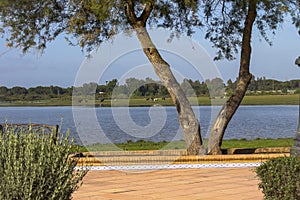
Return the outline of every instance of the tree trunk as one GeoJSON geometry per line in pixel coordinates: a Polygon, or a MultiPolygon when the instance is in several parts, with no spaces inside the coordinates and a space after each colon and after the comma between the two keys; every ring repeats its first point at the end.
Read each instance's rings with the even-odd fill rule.
{"type": "Polygon", "coordinates": [[[241,103],[249,85],[251,81],[252,76],[249,70],[250,65],[251,53],[251,40],[253,24],[256,18],[257,14],[256,8],[257,4],[257,0],[248,1],[248,12],[245,20],[243,34],[240,63],[239,75],[237,85],[234,93],[225,103],[220,111],[212,128],[209,139],[208,144],[208,154],[212,154],[214,155],[218,154],[222,154],[221,149],[222,142],[225,131],[229,122],[241,103]]]}
{"type": "Polygon", "coordinates": [[[136,17],[134,11],[133,3],[130,0],[127,6],[126,13],[129,21],[131,25],[134,29],[142,47],[145,54],[153,66],[156,73],[170,94],[172,100],[176,107],[178,114],[180,124],[183,130],[184,137],[186,142],[187,149],[188,155],[198,155],[205,154],[205,150],[203,146],[200,131],[200,126],[198,120],[195,115],[188,100],[176,79],[173,74],[168,63],[163,59],[155,46],[152,41],[147,31],[146,26],[146,22],[152,10],[152,4],[147,4],[143,12],[139,18],[136,17]]]}

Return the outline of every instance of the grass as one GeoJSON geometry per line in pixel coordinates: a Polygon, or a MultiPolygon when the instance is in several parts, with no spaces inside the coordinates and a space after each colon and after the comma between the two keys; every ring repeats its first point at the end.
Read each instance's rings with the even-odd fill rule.
{"type": "MultiPolygon", "coordinates": [[[[242,105],[298,105],[299,101],[299,95],[261,95],[259,96],[245,96],[242,102],[242,105]]],[[[191,105],[195,106],[200,105],[204,106],[211,105],[223,105],[223,103],[227,100],[225,99],[217,98],[211,99],[208,97],[189,97],[189,102],[190,100],[191,105]]],[[[129,104],[129,106],[152,106],[156,104],[163,106],[173,106],[173,104],[170,98],[168,98],[165,100],[158,99],[158,101],[157,102],[153,102],[145,99],[130,99],[129,104]]],[[[113,100],[113,105],[116,106],[128,106],[128,99],[118,99],[114,101],[113,100]]],[[[105,100],[107,101],[102,102],[102,106],[110,106],[110,100],[105,100]]]]}
{"type": "MultiPolygon", "coordinates": [[[[170,98],[166,98],[166,100],[163,100],[159,97],[157,102],[153,102],[150,100],[147,101],[146,98],[133,98],[131,99],[113,99],[115,100],[106,99],[102,102],[97,99],[94,102],[92,99],[88,99],[80,103],[77,102],[76,105],[81,106],[95,106],[110,107],[111,105],[116,106],[129,106],[133,107],[148,106],[158,105],[163,106],[174,106],[170,98]]],[[[242,102],[242,105],[298,105],[299,101],[299,95],[295,94],[296,95],[267,95],[249,96],[245,96],[242,102]]],[[[71,106],[73,102],[69,99],[61,100],[63,99],[48,99],[50,100],[28,101],[20,101],[4,102],[0,102],[0,106],[71,106]]],[[[211,99],[208,97],[189,97],[191,105],[195,106],[199,105],[203,106],[212,105],[222,105],[226,99],[222,99],[218,98],[211,99]]]]}
{"type": "Polygon", "coordinates": [[[129,141],[127,143],[113,144],[94,144],[86,147],[80,146],[74,146],[73,151],[74,152],[98,151],[123,151],[123,150],[127,151],[148,150],[152,150],[169,149],[167,150],[174,149],[184,149],[185,147],[185,141],[178,141],[168,142],[164,141],[160,142],[154,142],[148,141],[140,140],[135,142],[129,141]]]}
{"type": "Polygon", "coordinates": [[[293,139],[289,138],[282,138],[278,139],[265,139],[247,140],[243,139],[239,140],[224,140],[222,146],[222,148],[258,148],[277,147],[292,147],[294,142],[293,139]]]}
{"type": "Polygon", "coordinates": [[[262,95],[260,96],[245,96],[242,103],[244,105],[298,105],[299,103],[299,95],[262,95]]]}
{"type": "MultiPolygon", "coordinates": [[[[164,141],[160,142],[154,142],[148,141],[140,140],[135,142],[131,141],[127,141],[126,143],[118,144],[95,144],[85,147],[76,146],[73,149],[74,152],[99,151],[111,151],[124,150],[128,151],[145,150],[166,150],[185,149],[185,141],[184,140],[168,142],[164,141]]],[[[232,148],[256,148],[279,147],[293,147],[293,139],[289,138],[282,138],[280,139],[263,139],[249,140],[243,139],[239,140],[235,139],[229,140],[224,140],[222,146],[223,149],[232,148]]],[[[207,140],[203,142],[207,143],[207,140]]]]}

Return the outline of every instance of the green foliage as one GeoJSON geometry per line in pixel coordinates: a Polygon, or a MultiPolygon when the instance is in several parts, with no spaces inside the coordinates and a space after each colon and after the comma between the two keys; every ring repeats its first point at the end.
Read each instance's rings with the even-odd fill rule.
{"type": "Polygon", "coordinates": [[[241,39],[247,11],[250,4],[256,4],[257,10],[257,19],[255,23],[257,29],[265,40],[270,43],[269,37],[267,35],[268,31],[274,33],[287,16],[291,18],[293,24],[298,28],[300,34],[299,0],[293,0],[286,1],[278,0],[273,0],[237,1],[229,0],[216,1],[212,0],[208,1],[190,0],[181,1],[175,0],[166,1],[166,0],[157,1],[151,0],[117,0],[113,1],[109,0],[100,1],[96,0],[46,0],[42,1],[38,0],[22,0],[14,1],[2,0],[0,3],[0,19],[1,23],[0,34],[7,39],[7,46],[21,48],[25,53],[30,48],[45,49],[47,43],[53,40],[60,34],[65,33],[70,44],[77,45],[90,51],[100,45],[103,41],[112,40],[114,35],[123,32],[127,32],[132,28],[130,22],[128,14],[126,11],[129,7],[139,20],[143,20],[145,7],[151,5],[151,10],[145,21],[149,27],[160,27],[174,31],[170,38],[176,37],[179,33],[184,33],[190,36],[194,33],[194,29],[201,27],[206,23],[206,39],[210,40],[218,50],[216,58],[220,59],[224,57],[229,59],[233,59],[241,44],[241,39]]]}
{"type": "MultiPolygon", "coordinates": [[[[140,17],[146,4],[151,4],[152,10],[148,18],[147,23],[150,27],[161,27],[172,30],[178,33],[185,33],[188,35],[194,34],[194,28],[200,28],[206,21],[206,38],[210,40],[219,50],[217,57],[219,59],[224,57],[232,59],[241,44],[242,29],[249,2],[253,3],[257,2],[257,15],[256,26],[263,38],[270,42],[267,36],[267,31],[274,32],[283,21],[287,14],[290,14],[292,21],[298,29],[300,27],[299,14],[299,4],[297,0],[283,1],[266,0],[252,1],[205,1],[191,0],[179,1],[175,0],[169,1],[139,0],[130,1],[124,0],[109,1],[84,0],[46,0],[42,1],[36,0],[24,0],[12,1],[2,0],[0,4],[0,19],[1,23],[0,32],[7,40],[7,46],[12,47],[21,47],[25,53],[30,48],[35,48],[42,49],[46,48],[46,43],[53,40],[60,34],[65,33],[69,35],[68,40],[71,44],[78,45],[83,48],[86,47],[88,51],[92,50],[104,41],[113,39],[113,36],[130,28],[130,23],[126,14],[126,8],[131,2],[135,14],[140,17]]],[[[176,36],[175,32],[171,37],[176,36]]]]}
{"type": "Polygon", "coordinates": [[[0,4],[0,19],[2,23],[1,29],[0,29],[2,33],[7,36],[7,47],[19,47],[25,52],[29,50],[29,48],[34,47],[40,50],[42,50],[46,47],[46,43],[53,40],[61,33],[65,30],[66,26],[64,22],[67,12],[65,9],[65,5],[70,1],[64,0],[57,0],[59,1],[47,0],[42,1],[36,0],[21,0],[17,1],[6,1],[0,4]]]}
{"type": "Polygon", "coordinates": [[[7,46],[12,47],[20,47],[25,52],[32,48],[36,48],[42,50],[46,47],[47,42],[54,40],[59,34],[66,33],[68,36],[68,41],[72,44],[77,45],[90,51],[96,47],[104,41],[113,39],[113,36],[121,32],[125,32],[130,26],[126,10],[129,4],[133,4],[133,11],[139,16],[142,12],[146,4],[151,4],[152,11],[147,22],[151,27],[164,27],[181,33],[183,32],[190,36],[193,32],[193,27],[202,25],[198,19],[198,0],[192,0],[180,1],[174,0],[170,1],[136,0],[129,1],[125,0],[117,0],[113,1],[109,0],[100,1],[96,0],[46,0],[42,1],[38,0],[29,0],[5,1],[0,2],[0,20],[1,22],[0,33],[7,38],[7,46]]]}
{"type": "Polygon", "coordinates": [[[253,0],[249,1],[243,0],[237,1],[229,0],[224,0],[220,1],[204,1],[203,8],[205,14],[207,31],[205,37],[212,42],[214,47],[218,49],[215,59],[235,59],[234,55],[239,52],[239,48],[241,47],[245,19],[250,5],[256,4],[256,9],[257,15],[254,26],[259,32],[262,37],[270,44],[271,44],[268,34],[270,31],[273,35],[287,16],[292,18],[293,23],[298,29],[300,35],[300,29],[299,14],[300,9],[298,0],[283,1],[281,0],[253,0]]]}
{"type": "Polygon", "coordinates": [[[0,199],[23,200],[42,200],[46,199],[51,200],[64,200],[71,199],[71,194],[79,187],[78,184],[87,172],[86,170],[79,171],[74,169],[78,161],[69,158],[69,154],[71,147],[68,137],[64,138],[60,137],[55,143],[52,134],[38,134],[33,131],[24,132],[23,130],[17,132],[12,128],[6,127],[6,130],[0,135],[0,199]]]}
{"type": "Polygon", "coordinates": [[[300,200],[300,157],[283,157],[279,158],[271,159],[265,163],[264,163],[256,169],[257,176],[260,178],[261,182],[259,185],[259,187],[265,195],[266,200],[300,200]]]}

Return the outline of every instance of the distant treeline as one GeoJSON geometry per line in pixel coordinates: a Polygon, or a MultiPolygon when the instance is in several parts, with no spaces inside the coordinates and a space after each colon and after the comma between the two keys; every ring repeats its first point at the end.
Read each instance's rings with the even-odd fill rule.
{"type": "MultiPolygon", "coordinates": [[[[250,84],[248,88],[247,95],[272,94],[294,94],[299,93],[299,88],[300,80],[280,81],[272,79],[267,79],[264,77],[259,77],[257,78],[253,77],[250,84]]],[[[226,86],[226,90],[228,94],[233,93],[234,89],[236,86],[237,81],[231,82],[233,81],[229,79],[227,82],[226,86]]]]}
{"type": "MultiPolygon", "coordinates": [[[[0,101],[18,101],[23,100],[28,101],[52,99],[53,98],[58,98],[62,100],[71,100],[72,95],[83,96],[87,96],[96,95],[97,98],[112,98],[132,97],[130,98],[139,97],[165,97],[169,96],[167,89],[162,84],[160,81],[156,81],[150,78],[144,80],[133,78],[126,79],[125,84],[119,84],[117,78],[109,81],[102,85],[95,83],[86,83],[79,87],[73,87],[64,88],[56,86],[40,86],[29,88],[19,87],[19,86],[8,88],[4,86],[0,87],[0,101]]],[[[228,80],[226,85],[223,80],[219,78],[215,78],[213,79],[204,81],[185,79],[182,81],[181,86],[187,96],[212,96],[210,97],[229,95],[233,92],[236,85],[236,81],[228,80]]],[[[263,78],[253,78],[247,92],[248,95],[271,94],[284,94],[299,93],[299,84],[300,80],[281,81],[263,78]]]]}

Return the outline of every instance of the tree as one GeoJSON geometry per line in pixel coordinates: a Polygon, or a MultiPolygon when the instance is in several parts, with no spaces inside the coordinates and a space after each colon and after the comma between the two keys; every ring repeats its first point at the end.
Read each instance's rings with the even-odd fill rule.
{"type": "MultiPolygon", "coordinates": [[[[184,24],[182,28],[188,28],[188,31],[191,31],[191,27],[194,20],[193,17],[189,21],[185,21],[191,14],[195,14],[197,7],[196,3],[187,1],[187,3],[179,1],[168,1],[172,3],[162,2],[155,3],[155,1],[150,1],[146,3],[139,16],[136,13],[134,1],[127,1],[125,12],[130,26],[134,29],[143,49],[144,53],[152,64],[156,73],[169,92],[172,100],[176,107],[179,117],[179,122],[183,130],[185,139],[187,146],[187,153],[195,155],[204,153],[200,131],[200,126],[188,100],[179,84],[170,69],[170,65],[162,58],[155,45],[151,40],[146,28],[147,22],[153,11],[154,15],[157,11],[161,12],[161,8],[166,9],[164,13],[162,12],[159,14],[166,14],[168,18],[172,11],[169,9],[177,5],[174,9],[180,19],[180,23],[176,25],[176,21],[171,19],[166,18],[164,23],[167,28],[176,28],[176,26],[184,24]],[[175,21],[175,27],[173,24],[175,21]],[[159,9],[157,9],[159,5],[159,9]]],[[[180,33],[185,29],[181,29],[180,33]]]]}
{"type": "Polygon", "coordinates": [[[84,83],[82,87],[82,91],[83,95],[93,95],[95,92],[97,87],[97,83],[92,82],[90,83],[84,83]]]}
{"type": "Polygon", "coordinates": [[[190,97],[194,95],[195,91],[195,90],[192,86],[191,84],[192,80],[186,79],[185,78],[181,84],[181,89],[182,87],[183,91],[185,91],[186,96],[190,97]]]}
{"type": "Polygon", "coordinates": [[[4,95],[3,96],[7,95],[8,91],[8,88],[3,86],[1,86],[0,89],[0,95],[4,95]]]}
{"type": "Polygon", "coordinates": [[[106,86],[107,87],[107,91],[110,93],[112,93],[114,89],[118,84],[118,80],[116,79],[112,79],[114,80],[109,81],[106,86]]]}
{"type": "Polygon", "coordinates": [[[226,58],[229,59],[233,59],[235,53],[239,52],[239,46],[241,49],[239,74],[236,87],[234,92],[224,104],[217,117],[210,133],[208,144],[208,154],[221,154],[221,149],[222,141],[226,127],[239,106],[244,96],[252,78],[252,74],[250,73],[251,47],[251,39],[253,31],[255,25],[264,39],[271,44],[267,35],[267,30],[271,30],[274,33],[280,23],[282,23],[287,13],[291,14],[292,19],[296,27],[300,28],[299,5],[299,0],[282,1],[264,0],[254,0],[232,1],[222,0],[224,1],[206,1],[205,6],[205,11],[207,19],[208,29],[206,37],[220,50],[217,53],[216,59],[226,58]]]}
{"type": "Polygon", "coordinates": [[[16,86],[12,88],[11,89],[10,91],[11,95],[26,95],[28,93],[27,89],[23,87],[16,86]]]}
{"type": "Polygon", "coordinates": [[[227,82],[227,85],[226,90],[227,94],[231,95],[233,92],[236,86],[235,87],[235,82],[234,84],[230,78],[227,82]]]}
{"type": "Polygon", "coordinates": [[[141,0],[115,0],[117,1],[105,0],[101,1],[95,0],[46,0],[42,1],[38,0],[5,1],[0,2],[0,13],[2,25],[1,31],[7,36],[7,46],[21,48],[25,52],[34,47],[40,50],[44,50],[48,42],[54,40],[59,34],[64,33],[71,35],[70,43],[74,43],[89,51],[95,48],[105,40],[109,40],[118,33],[132,28],[140,42],[145,55],[152,64],[156,73],[170,94],[172,100],[176,106],[178,113],[179,121],[183,130],[185,139],[187,144],[187,150],[189,154],[203,154],[204,152],[200,131],[200,125],[193,111],[189,102],[179,84],[172,73],[169,65],[161,56],[151,39],[147,31],[147,26],[153,27],[154,26],[161,27],[189,35],[193,34],[193,27],[197,27],[201,26],[198,16],[199,1],[195,0],[180,1],[174,0],[169,1],[141,0]],[[72,41],[72,37],[77,39],[72,41]]]}
{"type": "Polygon", "coordinates": [[[145,81],[144,80],[140,80],[135,78],[129,78],[125,80],[126,86],[129,92],[129,94],[133,94],[138,96],[140,95],[139,90],[141,86],[145,85],[145,81]]]}
{"type": "Polygon", "coordinates": [[[2,86],[1,88],[0,86],[0,101],[4,101],[8,98],[6,98],[8,94],[9,91],[7,87],[2,86]]]}
{"type": "Polygon", "coordinates": [[[50,95],[51,93],[51,91],[49,87],[38,86],[34,88],[30,88],[28,89],[28,93],[32,93],[40,95],[50,95]]]}
{"type": "Polygon", "coordinates": [[[213,97],[223,97],[225,92],[224,89],[224,83],[222,79],[218,78],[215,78],[211,80],[206,80],[205,82],[207,86],[210,93],[210,96],[213,97]]]}

